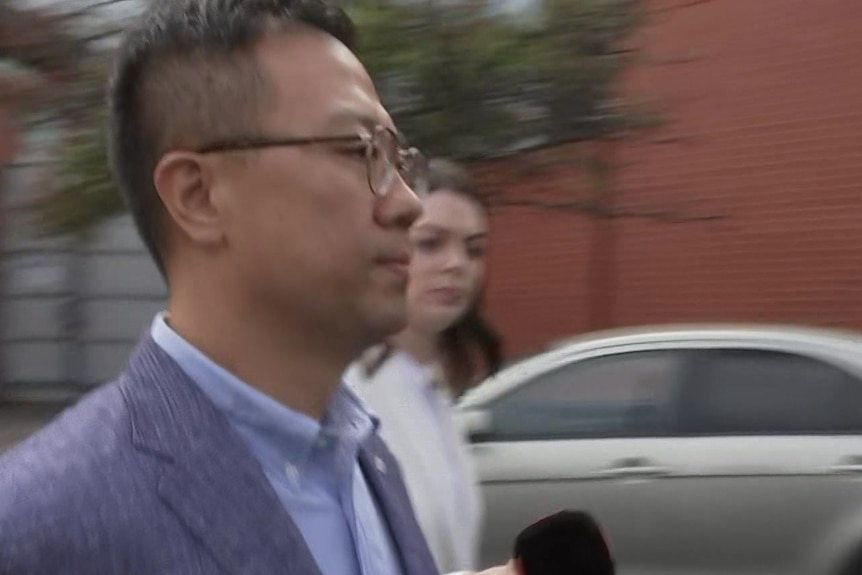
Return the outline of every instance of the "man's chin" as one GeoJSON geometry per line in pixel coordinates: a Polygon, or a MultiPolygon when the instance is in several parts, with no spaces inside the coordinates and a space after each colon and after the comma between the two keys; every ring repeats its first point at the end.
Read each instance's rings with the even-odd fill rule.
{"type": "Polygon", "coordinates": [[[380,310],[375,315],[373,320],[369,322],[369,334],[374,340],[371,345],[379,343],[403,331],[407,325],[408,320],[406,309],[406,305],[393,305],[388,309],[380,310]]]}
{"type": "Polygon", "coordinates": [[[381,326],[381,330],[384,334],[380,337],[383,339],[396,335],[405,329],[408,324],[406,312],[399,315],[388,318],[381,326]]]}

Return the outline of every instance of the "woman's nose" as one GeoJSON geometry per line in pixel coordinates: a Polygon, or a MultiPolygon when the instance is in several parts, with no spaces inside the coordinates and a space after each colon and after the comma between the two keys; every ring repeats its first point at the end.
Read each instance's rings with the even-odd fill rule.
{"type": "Polygon", "coordinates": [[[445,269],[448,271],[463,271],[468,263],[469,259],[468,255],[463,247],[455,245],[453,245],[446,251],[446,262],[445,269]]]}

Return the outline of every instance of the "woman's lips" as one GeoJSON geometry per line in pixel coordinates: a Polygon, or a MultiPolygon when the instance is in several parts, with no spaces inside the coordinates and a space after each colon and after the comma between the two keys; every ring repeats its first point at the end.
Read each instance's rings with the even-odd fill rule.
{"type": "Polygon", "coordinates": [[[446,305],[453,305],[461,303],[464,297],[464,290],[456,288],[443,287],[445,288],[437,288],[429,291],[429,293],[433,298],[435,300],[446,305]]]}

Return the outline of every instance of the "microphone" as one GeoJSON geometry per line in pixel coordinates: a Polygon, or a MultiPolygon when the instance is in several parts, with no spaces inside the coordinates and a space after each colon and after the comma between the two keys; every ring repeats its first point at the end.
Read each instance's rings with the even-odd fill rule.
{"type": "Polygon", "coordinates": [[[611,551],[600,526],[590,514],[580,511],[565,510],[539,520],[523,530],[517,537],[514,544],[515,567],[519,575],[615,575],[615,566],[611,551]]]}

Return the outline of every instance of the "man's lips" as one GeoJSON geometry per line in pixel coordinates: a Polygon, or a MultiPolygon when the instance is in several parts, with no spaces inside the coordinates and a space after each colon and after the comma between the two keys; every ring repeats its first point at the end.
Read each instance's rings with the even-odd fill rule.
{"type": "Polygon", "coordinates": [[[379,264],[387,266],[401,266],[405,267],[409,266],[411,259],[410,252],[405,252],[403,253],[397,253],[381,256],[377,260],[379,264]]]}
{"type": "Polygon", "coordinates": [[[380,257],[377,261],[380,266],[385,268],[406,279],[408,274],[410,259],[410,253],[397,253],[380,257]]]}

